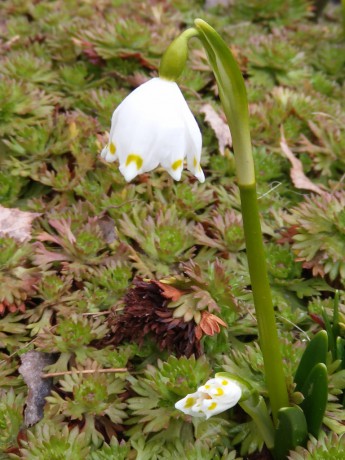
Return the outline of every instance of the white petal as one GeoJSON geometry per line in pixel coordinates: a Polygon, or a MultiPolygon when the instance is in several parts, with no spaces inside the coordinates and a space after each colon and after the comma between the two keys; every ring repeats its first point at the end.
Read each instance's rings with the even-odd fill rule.
{"type": "Polygon", "coordinates": [[[116,149],[115,145],[111,140],[103,149],[101,153],[101,157],[105,159],[108,162],[114,162],[117,158],[116,149]]]}
{"type": "Polygon", "coordinates": [[[203,417],[204,413],[200,410],[200,400],[199,402],[200,394],[196,392],[192,394],[189,394],[184,398],[175,403],[175,408],[185,413],[185,414],[194,416],[199,417],[203,417]]]}
{"type": "Polygon", "coordinates": [[[213,416],[225,411],[233,406],[225,404],[223,404],[217,400],[213,399],[205,399],[202,401],[202,405],[201,409],[205,415],[207,419],[213,416]]]}
{"type": "Polygon", "coordinates": [[[138,170],[137,165],[133,162],[132,162],[128,164],[130,165],[125,165],[121,164],[119,167],[120,172],[122,173],[126,181],[129,182],[133,179],[138,175],[138,170]]]}
{"type": "Polygon", "coordinates": [[[209,380],[202,386],[198,388],[198,392],[206,393],[210,397],[218,401],[219,403],[228,405],[229,408],[237,404],[240,399],[242,395],[242,390],[238,383],[230,379],[222,377],[218,377],[209,380]]]}
{"type": "MultiPolygon", "coordinates": [[[[120,162],[120,170],[125,176],[126,180],[130,180],[138,174],[152,170],[160,164],[167,169],[174,179],[179,180],[183,167],[183,161],[186,155],[195,155],[199,162],[201,153],[201,134],[198,126],[179,88],[176,83],[159,78],[154,78],[135,89],[118,107],[113,114],[110,136],[110,140],[116,147],[116,156],[120,162]],[[127,162],[130,154],[141,158],[140,167],[134,168],[138,163],[127,162]]],[[[108,148],[104,148],[100,155],[108,161],[115,161],[108,148]]],[[[190,169],[201,181],[205,180],[202,171],[190,169]]]]}

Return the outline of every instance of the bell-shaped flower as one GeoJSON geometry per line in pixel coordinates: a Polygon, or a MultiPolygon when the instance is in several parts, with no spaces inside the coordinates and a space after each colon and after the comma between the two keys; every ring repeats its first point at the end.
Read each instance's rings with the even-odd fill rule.
{"type": "Polygon", "coordinates": [[[200,417],[206,416],[207,419],[212,416],[220,413],[236,405],[242,397],[242,388],[236,381],[222,376],[223,377],[216,377],[207,381],[204,385],[198,388],[197,392],[188,395],[184,398],[180,400],[175,404],[175,408],[189,415],[200,417]]]}
{"type": "Polygon", "coordinates": [[[119,169],[127,181],[130,181],[139,174],[152,170],[159,165],[165,168],[175,180],[180,180],[185,158],[187,162],[187,167],[202,183],[205,179],[200,164],[202,138],[200,130],[178,86],[175,82],[156,77],[141,85],[126,97],[113,113],[110,135],[108,144],[102,151],[101,156],[108,162],[119,160],[120,165],[119,169]]]}

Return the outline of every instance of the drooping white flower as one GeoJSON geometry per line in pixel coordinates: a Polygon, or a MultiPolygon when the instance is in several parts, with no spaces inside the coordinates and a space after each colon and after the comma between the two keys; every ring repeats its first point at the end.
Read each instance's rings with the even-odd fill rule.
{"type": "Polygon", "coordinates": [[[241,398],[242,394],[241,386],[235,381],[224,377],[216,377],[209,380],[202,386],[198,388],[197,392],[188,395],[184,398],[180,400],[175,404],[175,408],[189,415],[200,417],[206,416],[207,419],[212,416],[220,413],[236,405],[241,398]]]}
{"type": "Polygon", "coordinates": [[[119,169],[127,181],[130,181],[139,174],[152,170],[161,164],[175,180],[180,180],[185,158],[187,159],[187,168],[203,183],[205,179],[204,174],[200,166],[202,139],[200,130],[179,88],[175,82],[156,77],[141,85],[126,97],[113,113],[109,142],[107,146],[102,150],[101,155],[108,162],[119,160],[120,165],[119,169]]]}

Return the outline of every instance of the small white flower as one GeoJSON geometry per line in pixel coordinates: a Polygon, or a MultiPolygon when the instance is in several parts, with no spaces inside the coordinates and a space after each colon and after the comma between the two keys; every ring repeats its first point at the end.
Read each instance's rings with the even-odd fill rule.
{"type": "Polygon", "coordinates": [[[152,170],[159,165],[163,166],[175,180],[180,180],[185,157],[187,161],[187,168],[203,183],[205,179],[204,174],[200,166],[202,139],[200,130],[177,84],[161,78],[154,78],[140,86],[125,98],[113,113],[109,142],[107,146],[102,150],[101,155],[107,162],[112,162],[118,159],[120,164],[119,168],[126,181],[130,181],[139,174],[152,170]]]}
{"type": "Polygon", "coordinates": [[[190,394],[175,404],[175,408],[189,415],[198,417],[202,416],[206,416],[207,419],[212,416],[220,413],[236,405],[241,398],[242,394],[242,390],[240,386],[236,381],[223,377],[217,377],[207,381],[204,385],[198,388],[197,392],[190,394]]]}
{"type": "Polygon", "coordinates": [[[201,409],[201,403],[203,399],[205,396],[198,392],[196,392],[192,394],[189,394],[184,398],[175,403],[175,408],[179,410],[180,410],[186,414],[198,417],[204,417],[204,413],[201,409]]]}

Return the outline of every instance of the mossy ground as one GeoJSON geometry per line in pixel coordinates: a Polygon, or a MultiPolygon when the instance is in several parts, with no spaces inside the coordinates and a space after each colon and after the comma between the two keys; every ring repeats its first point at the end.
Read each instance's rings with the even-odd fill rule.
{"type": "MultiPolygon", "coordinates": [[[[201,107],[208,103],[220,114],[216,85],[200,44],[192,41],[188,66],[179,83],[203,132],[202,166],[207,180],[202,186],[186,171],[178,184],[159,168],[127,185],[115,164],[107,164],[98,157],[107,137],[113,108],[136,86],[157,73],[160,57],[172,39],[199,17],[209,22],[231,47],[245,77],[250,105],[251,129],[269,273],[289,385],[307,337],[322,329],[326,316],[331,320],[335,288],[340,290],[340,335],[344,335],[345,303],[345,127],[345,45],[340,5],[330,3],[316,20],[312,2],[305,0],[236,1],[206,10],[202,1],[42,0],[2,0],[0,7],[0,205],[36,213],[30,238],[20,242],[5,235],[1,238],[0,269],[0,458],[95,460],[104,459],[233,459],[259,453],[264,445],[252,422],[236,409],[208,420],[193,420],[174,409],[174,403],[221,369],[251,380],[258,391],[265,395],[262,359],[257,343],[257,329],[246,262],[239,199],[231,147],[220,155],[218,140],[201,107]],[[56,362],[46,371],[59,373],[45,407],[44,418],[34,427],[24,428],[23,413],[27,388],[18,370],[21,354],[32,349],[53,354],[56,362]],[[128,315],[151,306],[135,297],[139,288],[150,292],[150,299],[158,305],[161,316],[139,317],[122,326],[122,341],[114,339],[114,325],[128,302],[128,315]],[[300,170],[321,192],[311,191],[306,180],[297,189],[289,161],[281,145],[283,140],[300,164],[300,170]],[[170,300],[151,280],[168,279],[181,297],[170,300]],[[202,313],[204,320],[201,341],[194,329],[202,313]],[[212,313],[228,324],[226,328],[209,320],[212,313]],[[138,288],[131,284],[138,276],[144,279],[138,288]],[[184,357],[180,340],[190,344],[184,357]],[[133,327],[145,332],[139,336],[129,333],[133,327]],[[114,369],[127,367],[128,373],[115,373],[114,369]],[[72,369],[91,373],[68,373],[72,369]]],[[[340,449],[345,449],[338,437],[345,431],[343,403],[344,371],[329,359],[330,395],[321,443],[311,443],[310,452],[299,450],[293,458],[327,458],[328,446],[336,440],[340,449]]]]}

